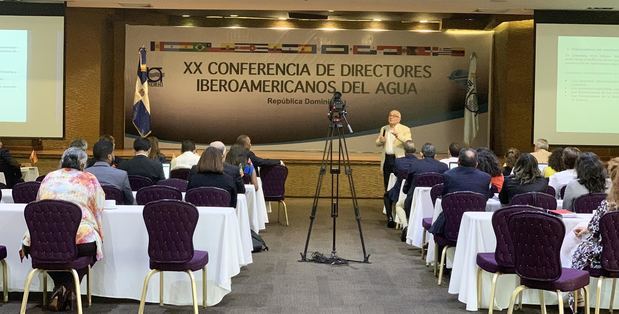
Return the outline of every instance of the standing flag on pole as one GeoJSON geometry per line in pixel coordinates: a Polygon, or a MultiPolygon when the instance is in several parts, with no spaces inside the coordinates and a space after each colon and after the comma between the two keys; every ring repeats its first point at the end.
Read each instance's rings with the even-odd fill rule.
{"type": "Polygon", "coordinates": [[[29,159],[32,165],[36,164],[38,162],[38,158],[35,150],[33,149],[30,155],[29,159]]]}
{"type": "Polygon", "coordinates": [[[143,47],[139,49],[139,61],[137,71],[137,75],[134,98],[133,111],[133,116],[132,121],[138,132],[143,137],[148,136],[151,132],[151,119],[150,106],[148,94],[148,81],[146,61],[146,49],[143,47]]]}
{"type": "Polygon", "coordinates": [[[464,122],[464,143],[469,146],[476,137],[479,129],[479,122],[478,118],[479,110],[476,85],[476,73],[477,57],[475,53],[473,52],[470,58],[469,63],[468,77],[466,85],[467,90],[465,99],[464,122]]]}

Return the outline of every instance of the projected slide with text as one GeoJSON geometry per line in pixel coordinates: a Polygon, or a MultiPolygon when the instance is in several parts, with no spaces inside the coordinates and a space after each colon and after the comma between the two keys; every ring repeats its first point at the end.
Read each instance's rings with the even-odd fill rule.
{"type": "Polygon", "coordinates": [[[28,30],[0,30],[0,113],[0,122],[25,122],[27,117],[27,74],[28,52],[28,30]]]}

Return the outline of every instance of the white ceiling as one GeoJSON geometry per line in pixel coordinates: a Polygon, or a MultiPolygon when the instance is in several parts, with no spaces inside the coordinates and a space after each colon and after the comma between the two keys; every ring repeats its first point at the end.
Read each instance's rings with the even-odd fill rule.
{"type": "MultiPolygon", "coordinates": [[[[67,5],[73,7],[137,8],[146,7],[157,9],[217,10],[267,10],[290,11],[326,11],[330,10],[339,11],[388,12],[415,12],[438,13],[475,13],[498,14],[532,14],[532,10],[586,10],[590,8],[611,8],[615,10],[619,10],[619,1],[615,0],[454,0],[450,1],[444,0],[266,0],[130,0],[68,0],[67,5]]],[[[60,0],[45,1],[48,2],[64,2],[60,0]]]]}

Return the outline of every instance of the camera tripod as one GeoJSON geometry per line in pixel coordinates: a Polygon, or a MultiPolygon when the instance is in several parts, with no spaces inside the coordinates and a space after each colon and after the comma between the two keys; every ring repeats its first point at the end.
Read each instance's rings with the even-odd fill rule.
{"type": "Polygon", "coordinates": [[[352,130],[346,118],[346,113],[345,111],[337,115],[329,114],[330,121],[322,158],[320,170],[312,207],[308,232],[303,253],[301,253],[301,262],[314,262],[332,264],[346,264],[350,261],[364,263],[369,263],[369,256],[366,251],[361,225],[361,218],[354,185],[345,135],[343,131],[343,123],[345,122],[351,134],[352,130]],[[348,179],[354,211],[356,221],[359,232],[363,254],[363,260],[354,260],[342,259],[336,255],[336,220],[339,214],[339,177],[342,166],[348,179]],[[331,209],[331,216],[333,221],[332,250],[329,257],[315,251],[309,259],[307,255],[308,247],[316,214],[323,181],[328,166],[331,177],[331,193],[330,197],[331,209]],[[334,151],[334,145],[337,145],[337,151],[334,151]]]}

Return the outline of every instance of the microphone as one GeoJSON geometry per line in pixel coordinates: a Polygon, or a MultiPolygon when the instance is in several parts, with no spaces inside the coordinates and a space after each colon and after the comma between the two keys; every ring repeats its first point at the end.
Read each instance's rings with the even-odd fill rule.
{"type": "Polygon", "coordinates": [[[382,135],[384,138],[386,131],[385,127],[384,126],[382,129],[382,135]]]}

